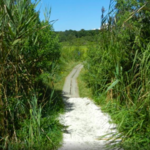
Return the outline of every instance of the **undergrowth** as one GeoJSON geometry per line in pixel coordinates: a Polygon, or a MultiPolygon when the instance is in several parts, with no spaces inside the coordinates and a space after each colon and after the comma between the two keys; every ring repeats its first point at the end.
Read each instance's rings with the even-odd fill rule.
{"type": "Polygon", "coordinates": [[[129,107],[123,106],[114,100],[109,101],[107,100],[106,99],[106,95],[104,94],[102,95],[94,98],[95,102],[99,105],[100,105],[103,112],[107,113],[111,116],[112,122],[113,124],[114,122],[117,126],[118,134],[117,138],[118,137],[122,140],[114,146],[119,147],[121,147],[126,150],[130,149],[131,150],[139,149],[140,150],[146,150],[150,148],[150,146],[149,126],[150,126],[146,119],[146,110],[143,109],[139,110],[137,109],[136,105],[129,107]]]}
{"type": "Polygon", "coordinates": [[[113,122],[117,124],[117,128],[119,132],[118,136],[122,139],[115,145],[121,147],[125,150],[145,150],[150,149],[150,100],[150,62],[149,64],[150,56],[150,41],[149,43],[150,35],[149,25],[150,15],[150,10],[149,12],[150,3],[148,0],[142,1],[132,0],[128,1],[120,0],[111,0],[109,13],[103,18],[104,14],[104,9],[102,9],[102,26],[98,38],[100,42],[95,46],[91,46],[87,52],[87,55],[85,65],[86,73],[84,77],[88,86],[91,88],[97,104],[101,105],[103,110],[111,115],[113,122]]]}
{"type": "Polygon", "coordinates": [[[60,45],[57,37],[53,30],[53,26],[49,22],[51,10],[45,12],[45,20],[40,22],[39,13],[34,10],[38,3],[38,1],[32,4],[31,0],[0,0],[0,18],[1,22],[0,27],[0,94],[0,149],[22,150],[29,149],[57,149],[62,138],[61,130],[63,126],[59,124],[57,119],[58,113],[63,111],[63,104],[61,96],[61,91],[54,89],[54,80],[59,71],[60,49],[60,45]]]}
{"type": "Polygon", "coordinates": [[[92,98],[92,93],[91,89],[90,89],[85,81],[84,76],[86,72],[84,68],[80,71],[80,73],[77,79],[78,84],[79,92],[80,97],[82,97],[85,98],[83,97],[92,98]]]}

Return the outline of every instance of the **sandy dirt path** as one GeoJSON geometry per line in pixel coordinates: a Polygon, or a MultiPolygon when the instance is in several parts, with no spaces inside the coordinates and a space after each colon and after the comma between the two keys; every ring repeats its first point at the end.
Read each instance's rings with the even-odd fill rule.
{"type": "Polygon", "coordinates": [[[61,115],[59,119],[61,123],[67,127],[63,134],[63,142],[62,147],[59,148],[59,150],[103,150],[107,149],[105,148],[107,141],[108,136],[107,138],[106,136],[103,140],[98,140],[98,136],[99,137],[108,133],[112,132],[116,132],[114,128],[115,128],[115,125],[109,123],[110,117],[106,114],[102,113],[101,109],[93,103],[94,102],[87,98],[79,98],[79,94],[78,89],[76,78],[77,78],[83,66],[83,65],[80,64],[75,67],[67,77],[64,85],[63,92],[63,98],[65,105],[65,114],[61,115]]]}

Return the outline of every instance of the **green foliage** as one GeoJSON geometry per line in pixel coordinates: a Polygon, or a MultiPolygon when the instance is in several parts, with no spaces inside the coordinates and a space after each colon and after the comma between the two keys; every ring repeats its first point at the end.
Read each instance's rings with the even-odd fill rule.
{"type": "MultiPolygon", "coordinates": [[[[22,128],[21,128],[17,131],[17,135],[19,139],[19,142],[10,142],[8,146],[9,149],[19,150],[22,149],[48,149],[56,149],[60,146],[60,142],[62,139],[62,134],[61,132],[62,126],[56,118],[55,115],[57,114],[53,112],[51,112],[51,115],[48,115],[48,112],[47,115],[49,116],[44,115],[42,118],[42,107],[37,105],[37,98],[35,97],[33,97],[31,103],[30,101],[31,108],[29,112],[30,114],[30,118],[25,120],[20,124],[22,128]]],[[[49,109],[45,109],[49,112],[50,113],[49,109]]]]}
{"type": "Polygon", "coordinates": [[[80,73],[77,79],[79,89],[79,93],[80,97],[86,98],[84,97],[92,98],[92,93],[90,88],[88,88],[86,81],[85,83],[84,74],[86,73],[84,68],[83,68],[80,73]]]}
{"type": "MultiPolygon", "coordinates": [[[[55,75],[58,71],[58,66],[60,55],[60,46],[58,42],[58,38],[54,32],[52,26],[48,20],[41,22],[39,18],[39,12],[35,12],[36,3],[31,3],[31,0],[2,0],[0,3],[0,21],[1,19],[0,28],[0,125],[0,142],[1,148],[6,149],[17,149],[16,145],[19,146],[18,149],[29,149],[27,148],[36,149],[41,146],[44,149],[42,146],[49,145],[51,149],[51,147],[56,148],[55,146],[59,143],[56,139],[55,133],[61,137],[60,129],[56,132],[56,128],[60,126],[58,122],[53,119],[48,120],[48,114],[46,115],[45,111],[51,110],[51,116],[56,115],[56,110],[61,111],[56,107],[56,104],[62,108],[62,102],[60,98],[60,91],[54,91],[53,84],[54,79],[55,75]],[[45,131],[46,126],[41,124],[45,124],[46,121],[49,125],[54,124],[54,129],[50,130],[48,129],[45,131]],[[48,137],[53,141],[51,141],[46,137],[48,137]]],[[[45,18],[48,19],[49,15],[45,18]]]]}
{"type": "Polygon", "coordinates": [[[102,105],[105,111],[110,113],[114,122],[118,124],[118,129],[120,132],[118,136],[120,136],[122,140],[116,145],[119,145],[125,149],[131,150],[134,149],[149,149],[150,147],[149,143],[150,139],[149,133],[150,127],[149,123],[150,115],[150,98],[149,92],[150,88],[149,84],[150,80],[149,78],[150,74],[150,65],[149,61],[150,55],[150,46],[149,39],[150,37],[148,24],[150,19],[150,12],[148,8],[150,4],[149,1],[140,1],[132,0],[128,1],[124,0],[123,1],[115,0],[115,7],[111,8],[111,12],[107,15],[108,19],[104,18],[103,22],[104,21],[108,20],[109,23],[107,27],[105,26],[102,27],[99,37],[100,44],[94,47],[91,47],[87,52],[87,61],[85,65],[87,72],[85,78],[88,84],[92,89],[94,95],[95,95],[97,103],[102,105]]]}
{"type": "Polygon", "coordinates": [[[78,46],[63,46],[61,52],[61,58],[60,58],[62,62],[67,62],[67,63],[71,61],[76,61],[74,62],[81,61],[84,59],[84,55],[86,47],[78,46]]]}
{"type": "Polygon", "coordinates": [[[78,46],[83,45],[88,45],[88,44],[96,41],[96,38],[99,33],[99,30],[86,30],[82,29],[79,31],[69,30],[63,31],[65,32],[59,31],[61,32],[57,32],[55,33],[59,35],[59,41],[66,44],[67,45],[71,45],[69,46],[74,45],[78,46]]]}

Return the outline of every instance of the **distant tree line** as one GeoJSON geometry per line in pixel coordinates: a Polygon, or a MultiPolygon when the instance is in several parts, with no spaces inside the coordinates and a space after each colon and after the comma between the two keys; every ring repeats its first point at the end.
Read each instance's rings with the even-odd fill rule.
{"type": "Polygon", "coordinates": [[[96,40],[92,37],[96,37],[100,32],[101,31],[97,29],[95,30],[86,30],[82,29],[79,31],[73,30],[69,30],[56,32],[57,35],[58,33],[60,42],[72,42],[73,44],[73,41],[77,41],[78,38],[78,41],[82,39],[82,40],[84,39],[83,43],[84,43],[88,42],[86,41],[93,42],[96,40]]]}

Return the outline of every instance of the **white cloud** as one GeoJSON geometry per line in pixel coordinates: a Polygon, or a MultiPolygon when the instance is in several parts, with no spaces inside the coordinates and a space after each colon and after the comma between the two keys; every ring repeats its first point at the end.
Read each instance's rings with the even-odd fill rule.
{"type": "Polygon", "coordinates": [[[95,29],[91,29],[94,30],[100,30],[102,28],[93,28],[95,29]]]}

